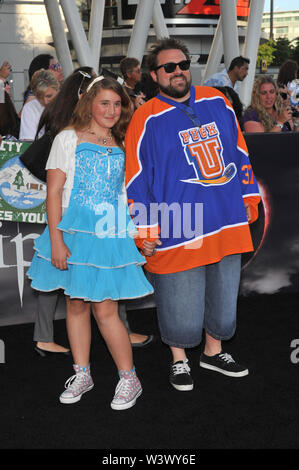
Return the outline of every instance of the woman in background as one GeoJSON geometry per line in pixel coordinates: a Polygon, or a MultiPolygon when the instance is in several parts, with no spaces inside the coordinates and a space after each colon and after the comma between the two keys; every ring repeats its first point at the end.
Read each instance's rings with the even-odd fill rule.
{"type": "Polygon", "coordinates": [[[42,69],[51,71],[60,84],[62,83],[64,78],[61,66],[54,58],[51,54],[40,54],[34,58],[31,62],[29,66],[28,72],[29,80],[29,84],[27,88],[24,93],[24,99],[23,106],[28,101],[34,98],[34,93],[31,89],[30,83],[34,73],[42,69]]]}
{"type": "MultiPolygon", "coordinates": [[[[42,69],[34,73],[30,85],[35,97],[34,99],[26,103],[22,110],[19,140],[34,140],[37,134],[38,125],[42,114],[46,106],[54,99],[58,92],[60,87],[59,83],[53,74],[48,70],[42,69]]],[[[37,137],[41,137],[44,131],[40,131],[37,137]]]]}
{"type": "Polygon", "coordinates": [[[282,88],[283,86],[285,92],[289,94],[291,106],[295,108],[299,111],[299,90],[298,69],[298,65],[296,61],[290,60],[286,60],[281,66],[279,70],[277,81],[278,86],[282,88]]]}
{"type": "Polygon", "coordinates": [[[286,132],[294,129],[292,118],[292,112],[288,101],[284,102],[283,101],[280,95],[277,85],[271,76],[267,75],[262,75],[255,81],[252,92],[251,103],[244,113],[243,119],[244,131],[248,133],[261,132],[286,132]]]}

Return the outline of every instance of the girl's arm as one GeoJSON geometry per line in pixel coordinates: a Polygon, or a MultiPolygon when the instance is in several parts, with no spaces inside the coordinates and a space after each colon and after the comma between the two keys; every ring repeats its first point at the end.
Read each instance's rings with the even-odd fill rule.
{"type": "Polygon", "coordinates": [[[57,268],[61,270],[67,270],[67,259],[71,254],[68,248],[63,241],[62,231],[56,228],[60,222],[62,217],[62,195],[64,184],[66,180],[66,176],[64,172],[59,169],[49,169],[47,172],[47,193],[46,206],[48,223],[51,245],[51,263],[57,268]]]}

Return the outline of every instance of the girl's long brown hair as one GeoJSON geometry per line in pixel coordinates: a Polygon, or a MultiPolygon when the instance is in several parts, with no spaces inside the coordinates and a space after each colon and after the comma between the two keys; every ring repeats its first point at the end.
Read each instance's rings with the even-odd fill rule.
{"type": "Polygon", "coordinates": [[[117,144],[123,149],[123,143],[126,131],[132,114],[131,107],[131,102],[127,93],[121,85],[113,78],[109,77],[106,77],[101,80],[96,82],[87,90],[83,93],[81,98],[75,108],[73,117],[68,127],[72,127],[76,130],[83,131],[88,129],[92,118],[91,109],[93,100],[102,89],[115,91],[114,92],[121,97],[121,107],[122,109],[119,121],[115,124],[111,130],[117,144]]]}

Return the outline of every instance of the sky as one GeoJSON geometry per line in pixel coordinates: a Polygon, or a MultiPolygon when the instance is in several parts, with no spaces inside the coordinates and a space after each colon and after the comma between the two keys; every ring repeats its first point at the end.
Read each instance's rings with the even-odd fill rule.
{"type": "MultiPolygon", "coordinates": [[[[299,0],[274,0],[273,3],[273,10],[275,11],[279,11],[298,10],[299,12],[299,0]]],[[[270,0],[265,0],[264,11],[265,12],[270,12],[270,0]]]]}

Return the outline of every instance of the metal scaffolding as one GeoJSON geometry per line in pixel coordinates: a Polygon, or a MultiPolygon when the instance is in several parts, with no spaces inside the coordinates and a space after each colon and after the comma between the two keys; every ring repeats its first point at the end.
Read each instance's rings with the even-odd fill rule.
{"type": "MultiPolygon", "coordinates": [[[[92,66],[97,73],[100,60],[100,53],[102,40],[105,0],[93,0],[91,6],[89,35],[87,39],[75,0],[44,0],[58,58],[67,74],[71,71],[71,58],[59,6],[61,7],[72,43],[76,54],[77,60],[81,66],[85,65],[92,66]]],[[[220,0],[221,13],[204,73],[202,81],[210,75],[216,72],[223,54],[226,68],[228,67],[232,59],[240,54],[236,8],[236,0],[220,0]]],[[[160,2],[159,0],[139,0],[137,7],[135,19],[127,51],[128,56],[135,57],[141,61],[146,51],[149,31],[152,23],[157,38],[169,37],[169,32],[167,28],[160,2]]],[[[264,0],[251,0],[244,51],[244,55],[250,59],[249,74],[241,85],[240,95],[244,104],[249,104],[254,77],[257,52],[260,37],[264,0]]]]}

